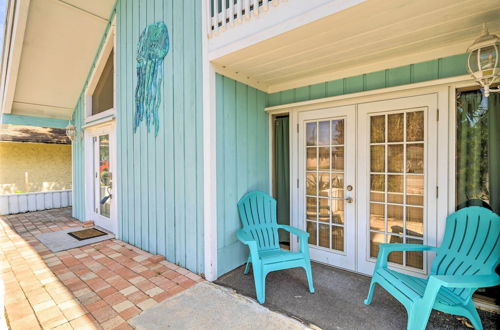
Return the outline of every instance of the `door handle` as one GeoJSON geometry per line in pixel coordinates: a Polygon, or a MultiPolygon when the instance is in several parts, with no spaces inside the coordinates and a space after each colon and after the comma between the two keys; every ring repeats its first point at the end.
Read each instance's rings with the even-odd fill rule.
{"type": "Polygon", "coordinates": [[[348,203],[353,203],[353,198],[352,197],[348,197],[344,199],[346,200],[345,201],[348,203]]]}

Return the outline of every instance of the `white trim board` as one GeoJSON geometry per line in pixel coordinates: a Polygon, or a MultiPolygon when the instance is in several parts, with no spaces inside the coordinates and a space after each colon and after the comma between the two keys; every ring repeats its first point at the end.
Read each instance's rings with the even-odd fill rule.
{"type": "Polygon", "coordinates": [[[14,97],[19,68],[21,60],[22,51],[30,4],[30,0],[18,0],[16,1],[11,1],[8,7],[9,11],[6,15],[6,22],[8,22],[5,32],[3,45],[7,47],[3,50],[2,62],[1,64],[2,68],[0,84],[0,103],[1,109],[0,113],[11,113],[14,97]]]}
{"type": "Polygon", "coordinates": [[[389,96],[383,96],[386,94],[400,92],[407,95],[408,91],[435,87],[445,85],[464,84],[473,86],[477,83],[468,75],[462,75],[462,76],[440,79],[417,83],[398,86],[378,89],[323,98],[322,98],[299,102],[295,102],[281,105],[266,107],[265,111],[273,114],[282,111],[297,111],[309,109],[315,109],[319,106],[329,106],[353,103],[353,102],[358,103],[360,102],[351,100],[362,98],[363,102],[367,102],[379,100],[389,96]]]}
{"type": "MultiPolygon", "coordinates": [[[[204,231],[204,269],[205,279],[209,281],[217,280],[217,211],[216,148],[216,80],[215,70],[209,60],[208,51],[208,38],[202,37],[202,59],[203,81],[203,162],[203,187],[204,213],[203,217],[204,231]]],[[[203,36],[208,35],[208,20],[207,20],[209,8],[207,1],[202,0],[202,22],[203,36]]]]}

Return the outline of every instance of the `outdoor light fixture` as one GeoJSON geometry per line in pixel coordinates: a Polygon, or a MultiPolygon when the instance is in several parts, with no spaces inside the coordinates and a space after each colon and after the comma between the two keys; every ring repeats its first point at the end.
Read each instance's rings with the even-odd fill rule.
{"type": "Polygon", "coordinates": [[[479,84],[483,87],[485,96],[488,97],[490,92],[500,92],[500,88],[490,88],[494,84],[500,82],[500,62],[499,60],[500,38],[493,34],[489,34],[486,24],[483,24],[483,30],[481,36],[477,38],[467,51],[469,55],[467,64],[469,72],[479,84]]]}
{"type": "Polygon", "coordinates": [[[76,127],[69,122],[65,129],[67,135],[72,142],[76,135],[76,127]]]}

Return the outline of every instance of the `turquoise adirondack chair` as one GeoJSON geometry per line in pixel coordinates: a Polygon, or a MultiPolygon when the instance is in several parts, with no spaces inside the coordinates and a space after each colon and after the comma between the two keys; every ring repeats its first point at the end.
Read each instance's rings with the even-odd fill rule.
{"type": "Polygon", "coordinates": [[[379,253],[367,298],[364,304],[371,304],[375,284],[379,284],[404,305],[408,314],[408,330],[425,329],[431,312],[433,308],[446,313],[467,317],[476,329],[482,329],[481,320],[472,301],[472,294],[479,288],[500,285],[500,278],[494,271],[500,260],[500,217],[491,211],[481,207],[468,207],[449,215],[446,220],[446,231],[441,246],[437,248],[415,244],[381,244],[379,253]],[[431,266],[430,276],[426,279],[419,278],[397,272],[387,267],[387,259],[389,254],[395,251],[436,251],[436,257],[431,266]]]}
{"type": "Polygon", "coordinates": [[[276,218],[276,200],[264,192],[256,191],[245,194],[238,203],[238,209],[243,228],[237,231],[237,237],[241,242],[249,247],[250,252],[244,272],[244,274],[248,274],[250,263],[252,264],[256,293],[258,302],[262,304],[265,302],[265,280],[268,273],[274,271],[297,267],[303,267],[306,272],[310,292],[314,293],[312,274],[309,255],[308,242],[309,233],[293,227],[285,225],[278,225],[276,218]],[[283,229],[300,238],[300,252],[292,252],[280,249],[279,242],[278,229],[283,229]]]}

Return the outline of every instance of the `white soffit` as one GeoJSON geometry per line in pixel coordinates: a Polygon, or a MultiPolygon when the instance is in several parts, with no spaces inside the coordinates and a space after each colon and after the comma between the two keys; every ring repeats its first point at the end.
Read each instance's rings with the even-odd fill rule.
{"type": "Polygon", "coordinates": [[[11,110],[3,109],[13,114],[63,119],[70,119],[75,106],[88,74],[115,2],[114,0],[31,0],[29,8],[14,96],[11,110]]]}
{"type": "MultiPolygon", "coordinates": [[[[217,72],[267,92],[275,92],[317,83],[434,59],[464,53],[468,47],[481,33],[481,24],[486,23],[492,33],[500,34],[500,1],[496,0],[370,0],[250,46],[212,60],[217,72]]],[[[223,37],[223,31],[219,37],[223,37]]]]}

